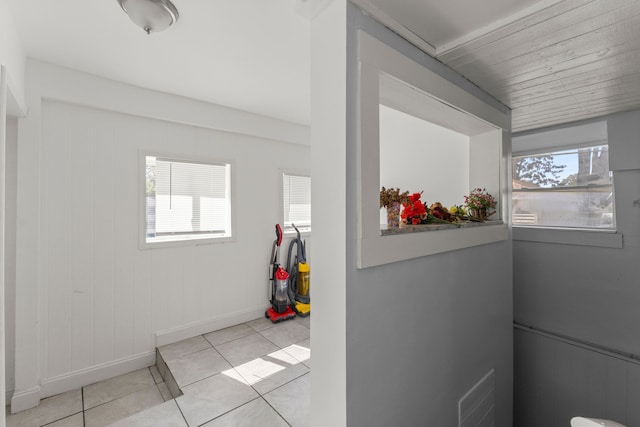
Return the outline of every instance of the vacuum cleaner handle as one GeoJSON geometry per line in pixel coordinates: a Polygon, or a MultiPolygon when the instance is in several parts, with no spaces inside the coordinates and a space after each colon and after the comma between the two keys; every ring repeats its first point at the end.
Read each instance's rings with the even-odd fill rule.
{"type": "MultiPolygon", "coordinates": [[[[295,242],[297,246],[297,262],[301,262],[306,263],[306,253],[305,242],[303,242],[301,238],[301,234],[298,228],[292,222],[292,226],[295,230],[297,234],[297,238],[291,243],[295,242]]],[[[290,248],[289,252],[289,256],[290,256],[291,250],[290,248]]]]}
{"type": "Polygon", "coordinates": [[[280,224],[276,224],[276,233],[277,239],[276,239],[278,248],[281,245],[283,237],[283,233],[280,224]]]}

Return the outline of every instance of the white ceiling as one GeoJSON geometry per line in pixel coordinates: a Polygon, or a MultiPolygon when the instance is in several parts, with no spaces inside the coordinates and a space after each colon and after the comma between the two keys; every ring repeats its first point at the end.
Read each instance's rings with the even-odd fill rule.
{"type": "MultiPolygon", "coordinates": [[[[309,102],[310,94],[309,21],[296,11],[311,1],[324,2],[328,0],[172,0],[181,13],[178,23],[164,32],[147,35],[130,21],[115,0],[64,0],[7,0],[11,9],[28,56],[127,83],[305,124],[310,121],[309,102]]],[[[512,108],[514,132],[623,111],[640,108],[640,0],[351,0],[372,15],[512,108]]]]}
{"type": "Polygon", "coordinates": [[[131,21],[115,0],[7,0],[28,56],[34,58],[142,87],[184,96],[304,124],[309,124],[310,21],[297,13],[292,0],[173,0],[180,13],[179,21],[166,31],[148,35],[131,21]]]}
{"type": "Polygon", "coordinates": [[[461,0],[433,1],[409,0],[353,0],[381,21],[494,96],[512,109],[513,131],[520,131],[569,122],[640,108],[640,0],[499,0],[481,1],[461,0]]]}

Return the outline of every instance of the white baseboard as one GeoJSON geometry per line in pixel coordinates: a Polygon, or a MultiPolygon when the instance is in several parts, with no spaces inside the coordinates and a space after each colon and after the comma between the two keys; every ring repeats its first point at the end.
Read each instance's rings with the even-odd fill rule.
{"type": "Polygon", "coordinates": [[[236,312],[223,316],[175,328],[157,332],[155,335],[156,343],[156,347],[162,346],[207,333],[242,323],[262,317],[264,317],[265,311],[269,305],[262,306],[236,312]]]}
{"type": "Polygon", "coordinates": [[[23,391],[14,392],[13,396],[11,400],[11,412],[12,414],[26,410],[34,407],[38,405],[40,401],[41,395],[40,397],[41,389],[40,385],[23,391]]]}
{"type": "MultiPolygon", "coordinates": [[[[41,399],[78,388],[147,367],[155,364],[155,350],[120,359],[47,379],[41,381],[41,385],[24,391],[12,392],[11,406],[12,414],[37,406],[41,399]]],[[[268,304],[254,308],[239,311],[223,316],[155,333],[156,347],[168,344],[263,317],[268,304]]]]}
{"type": "Polygon", "coordinates": [[[41,381],[41,386],[40,399],[68,391],[134,371],[140,369],[151,366],[155,364],[155,349],[154,351],[142,353],[69,373],[58,376],[41,381]]]}
{"type": "Polygon", "coordinates": [[[7,406],[11,404],[11,400],[14,393],[14,387],[15,386],[11,385],[5,390],[5,406],[7,406]]]}
{"type": "Polygon", "coordinates": [[[87,385],[150,366],[155,364],[155,350],[153,351],[144,353],[124,358],[43,380],[40,385],[24,391],[12,392],[11,405],[11,413],[17,413],[38,406],[41,399],[61,393],[80,388],[87,385]]]}

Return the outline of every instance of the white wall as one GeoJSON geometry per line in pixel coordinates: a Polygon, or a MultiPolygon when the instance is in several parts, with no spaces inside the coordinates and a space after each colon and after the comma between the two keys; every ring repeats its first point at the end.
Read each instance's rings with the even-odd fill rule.
{"type": "Polygon", "coordinates": [[[15,251],[16,237],[16,196],[17,156],[18,122],[16,118],[9,118],[7,122],[6,149],[6,166],[5,219],[5,268],[4,275],[5,289],[4,293],[5,299],[5,379],[6,395],[9,400],[14,388],[15,344],[15,308],[14,303],[15,299],[16,255],[15,251]]]}
{"type": "Polygon", "coordinates": [[[29,62],[28,76],[30,116],[21,121],[18,161],[17,310],[17,337],[16,392],[13,411],[31,406],[36,399],[153,363],[155,346],[262,316],[268,301],[267,267],[276,223],[280,221],[280,169],[309,169],[308,129],[301,126],[136,88],[37,62],[29,62]],[[232,243],[139,250],[139,189],[141,185],[140,150],[153,150],[196,158],[231,160],[235,206],[232,243]]]}
{"type": "MultiPolygon", "coordinates": [[[[2,150],[5,151],[5,137],[9,131],[5,129],[5,118],[21,114],[24,103],[24,74],[26,58],[7,0],[0,0],[0,72],[1,76],[0,89],[0,141],[2,141],[2,150]]],[[[6,359],[10,364],[14,357],[6,354],[5,341],[6,321],[11,316],[11,312],[5,316],[5,304],[4,276],[0,281],[0,338],[0,365],[4,365],[6,359]]],[[[0,379],[0,401],[5,401],[5,387],[12,387],[10,380],[3,375],[0,379]]],[[[3,201],[0,217],[6,224],[6,219],[3,201]]],[[[0,191],[0,194],[4,194],[6,188],[3,176],[2,183],[3,187],[0,191]]],[[[5,242],[4,230],[0,235],[0,242],[5,242]]],[[[10,333],[6,335],[6,340],[9,344],[12,337],[10,333]]],[[[4,417],[0,417],[0,427],[5,425],[4,417]]],[[[4,151],[1,156],[4,165],[6,159],[4,151]]],[[[4,248],[0,252],[4,258],[5,253],[4,248]]],[[[3,267],[1,275],[5,275],[3,267]]]]}
{"type": "Polygon", "coordinates": [[[311,372],[311,427],[343,427],[347,425],[346,366],[346,319],[348,302],[346,298],[346,236],[347,231],[345,202],[346,198],[346,84],[346,2],[341,1],[310,3],[314,6],[326,7],[313,18],[311,24],[311,124],[312,192],[312,215],[314,239],[314,254],[312,268],[312,284],[313,312],[311,326],[311,338],[313,342],[313,368],[311,372]]]}
{"type": "Polygon", "coordinates": [[[422,201],[430,203],[440,202],[445,206],[464,204],[464,195],[469,193],[469,137],[380,104],[380,185],[389,188],[397,187],[411,193],[424,191],[422,201]]]}
{"type": "Polygon", "coordinates": [[[23,106],[25,93],[24,86],[26,57],[7,0],[0,0],[0,64],[6,67],[8,74],[8,84],[10,92],[8,100],[10,111],[12,108],[11,104],[14,99],[23,106]]]}

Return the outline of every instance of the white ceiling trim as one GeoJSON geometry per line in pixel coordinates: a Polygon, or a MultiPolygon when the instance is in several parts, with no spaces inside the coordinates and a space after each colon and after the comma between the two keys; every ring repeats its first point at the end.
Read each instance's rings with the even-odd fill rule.
{"type": "Polygon", "coordinates": [[[358,6],[381,23],[399,34],[407,40],[421,49],[426,53],[434,57],[438,57],[446,54],[491,35],[541,12],[566,0],[542,0],[511,15],[492,22],[486,26],[470,32],[452,41],[439,46],[431,43],[420,36],[395,19],[375,5],[369,0],[351,0],[351,2],[358,6]]]}
{"type": "Polygon", "coordinates": [[[419,48],[429,55],[435,57],[437,48],[431,44],[380,9],[374,5],[368,0],[351,0],[351,2],[358,6],[375,19],[387,27],[401,35],[405,39],[419,48]]]}
{"type": "Polygon", "coordinates": [[[486,26],[470,32],[448,43],[436,47],[435,52],[435,57],[444,55],[454,50],[485,37],[502,30],[507,27],[513,25],[561,2],[565,0],[542,0],[534,4],[511,15],[492,22],[486,26]]]}

